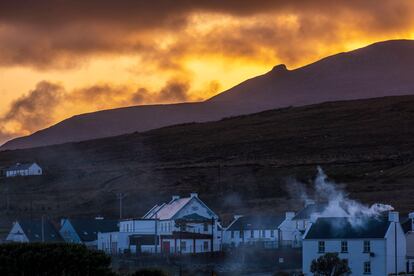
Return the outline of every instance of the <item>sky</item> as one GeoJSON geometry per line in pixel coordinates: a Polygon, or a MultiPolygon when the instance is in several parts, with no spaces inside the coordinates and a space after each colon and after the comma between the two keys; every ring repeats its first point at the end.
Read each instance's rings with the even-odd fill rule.
{"type": "Polygon", "coordinates": [[[0,144],[11,138],[32,133],[76,114],[112,108],[135,105],[192,101],[202,101],[247,79],[271,70],[273,66],[284,62],[290,70],[336,53],[356,49],[378,41],[393,39],[414,39],[414,0],[294,0],[169,0],[154,0],[150,1],[132,0],[16,0],[11,1],[0,1],[0,144]]]}

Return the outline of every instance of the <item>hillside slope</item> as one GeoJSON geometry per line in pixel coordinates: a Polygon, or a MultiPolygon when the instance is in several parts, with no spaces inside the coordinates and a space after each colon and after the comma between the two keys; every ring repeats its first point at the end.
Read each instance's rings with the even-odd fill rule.
{"type": "Polygon", "coordinates": [[[220,94],[205,102],[197,103],[166,105],[141,106],[103,111],[75,116],[47,129],[40,131],[29,136],[15,139],[2,146],[0,150],[31,147],[112,136],[138,131],[141,132],[165,126],[181,123],[213,121],[225,117],[252,113],[270,109],[291,106],[298,106],[328,101],[358,99],[387,96],[414,94],[414,83],[412,79],[414,72],[414,41],[408,40],[395,40],[378,43],[357,50],[332,56],[295,70],[287,70],[284,65],[277,66],[268,73],[246,81],[220,94]]]}
{"type": "Polygon", "coordinates": [[[31,149],[0,152],[0,167],[22,161],[36,161],[44,167],[46,175],[36,178],[2,179],[0,187],[0,219],[31,215],[68,216],[102,215],[116,218],[118,210],[116,194],[120,192],[127,194],[124,211],[127,217],[138,216],[157,202],[168,200],[172,194],[187,194],[195,191],[218,212],[227,217],[231,214],[263,210],[274,212],[289,209],[297,209],[301,206],[300,189],[295,190],[292,177],[308,183],[315,175],[317,165],[321,165],[333,179],[347,184],[346,189],[352,197],[367,203],[386,202],[405,212],[414,209],[413,193],[414,167],[414,96],[403,96],[320,104],[316,105],[275,110],[213,122],[181,125],[109,138],[31,149]],[[7,195],[10,200],[9,210],[5,211],[7,195]]]}

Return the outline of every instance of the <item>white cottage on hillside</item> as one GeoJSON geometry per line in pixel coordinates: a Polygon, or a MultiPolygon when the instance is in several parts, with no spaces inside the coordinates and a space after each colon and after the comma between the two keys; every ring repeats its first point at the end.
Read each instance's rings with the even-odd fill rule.
{"type": "Polygon", "coordinates": [[[218,221],[218,216],[203,202],[200,199],[196,193],[192,193],[189,197],[181,198],[178,196],[173,196],[170,202],[156,205],[152,208],[140,219],[120,220],[119,232],[103,233],[98,233],[98,248],[109,253],[120,253],[128,251],[135,254],[139,254],[143,252],[154,253],[173,254],[196,253],[215,251],[221,250],[221,243],[222,230],[218,221]]]}
{"type": "Polygon", "coordinates": [[[27,176],[35,176],[42,175],[43,171],[41,167],[36,163],[26,163],[22,164],[18,163],[13,166],[6,169],[5,172],[6,177],[27,176]]]}
{"type": "Polygon", "coordinates": [[[352,275],[366,275],[385,276],[391,273],[396,273],[405,272],[406,268],[405,256],[406,252],[406,241],[404,236],[404,232],[399,221],[398,212],[389,212],[388,216],[376,217],[364,217],[351,219],[343,217],[319,218],[309,227],[304,236],[302,252],[303,258],[303,271],[305,275],[312,275],[310,269],[312,261],[329,252],[334,252],[338,253],[341,259],[346,259],[352,272],[352,275]]]}

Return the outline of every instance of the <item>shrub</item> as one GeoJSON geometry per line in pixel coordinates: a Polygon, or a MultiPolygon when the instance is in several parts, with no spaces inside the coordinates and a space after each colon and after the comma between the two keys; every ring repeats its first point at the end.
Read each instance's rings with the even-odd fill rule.
{"type": "Polygon", "coordinates": [[[17,275],[55,275],[76,276],[84,275],[88,276],[101,275],[114,275],[109,268],[112,260],[102,252],[95,251],[87,249],[85,246],[77,244],[68,244],[62,243],[58,244],[44,243],[35,243],[23,244],[4,244],[0,245],[0,275],[8,275],[12,276],[17,275]]]}

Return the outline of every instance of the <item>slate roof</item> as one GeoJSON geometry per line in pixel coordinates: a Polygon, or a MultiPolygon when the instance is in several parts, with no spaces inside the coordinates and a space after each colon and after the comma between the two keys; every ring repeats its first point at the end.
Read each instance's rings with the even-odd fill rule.
{"type": "Polygon", "coordinates": [[[231,231],[252,230],[262,230],[277,229],[280,224],[285,220],[285,216],[284,215],[278,216],[273,215],[271,216],[245,216],[238,218],[235,222],[231,224],[227,230],[231,231]]]}
{"type": "Polygon", "coordinates": [[[350,224],[349,218],[341,217],[332,217],[328,218],[318,218],[315,223],[312,224],[304,239],[306,240],[311,239],[365,239],[384,238],[390,224],[387,217],[370,217],[358,218],[358,223],[354,225],[350,224]]]}
{"type": "MultiPolygon", "coordinates": [[[[25,220],[21,220],[17,221],[25,234],[29,240],[29,242],[42,242],[42,222],[40,219],[32,220],[29,219],[25,220]]],[[[63,240],[60,235],[58,231],[52,223],[48,220],[44,220],[43,222],[44,242],[62,242],[63,240]]]]}
{"type": "Polygon", "coordinates": [[[8,170],[7,171],[25,170],[29,169],[33,164],[36,164],[34,163],[21,163],[23,164],[18,163],[14,165],[6,169],[8,170]]]}
{"type": "Polygon", "coordinates": [[[172,218],[188,203],[189,203],[192,198],[193,197],[187,197],[185,198],[181,198],[173,200],[167,204],[165,204],[158,206],[153,207],[153,211],[144,216],[145,219],[154,219],[156,218],[160,220],[167,220],[172,218]]]}
{"type": "Polygon", "coordinates": [[[67,219],[71,224],[80,238],[84,242],[93,241],[97,240],[97,235],[100,231],[102,233],[119,231],[118,221],[114,220],[96,219],[67,219]]]}
{"type": "Polygon", "coordinates": [[[293,218],[293,220],[310,219],[311,215],[315,213],[320,213],[324,211],[328,205],[327,203],[313,203],[315,204],[311,204],[305,207],[296,214],[293,218]]]}

